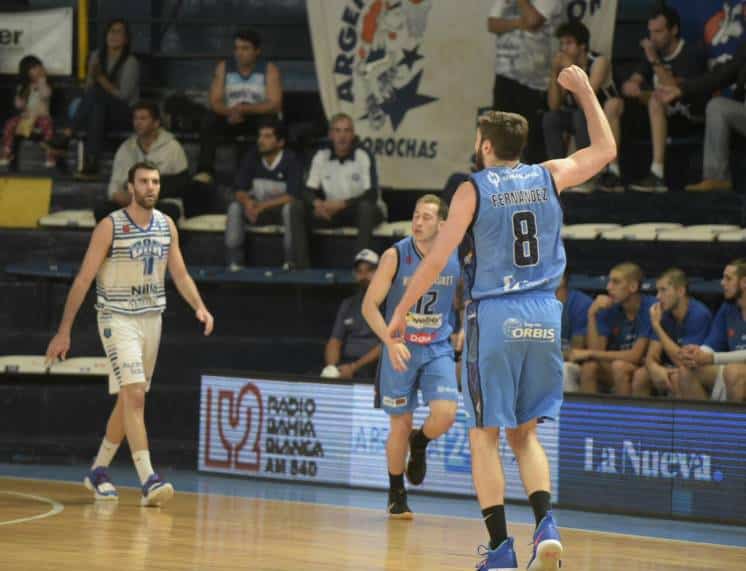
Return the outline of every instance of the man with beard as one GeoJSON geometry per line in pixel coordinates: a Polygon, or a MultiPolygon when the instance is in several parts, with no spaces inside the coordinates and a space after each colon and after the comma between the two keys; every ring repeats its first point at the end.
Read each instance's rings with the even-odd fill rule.
{"type": "Polygon", "coordinates": [[[390,486],[387,511],[392,518],[412,519],[412,513],[408,505],[404,483],[405,461],[407,478],[412,485],[421,485],[426,475],[426,450],[428,443],[444,434],[454,423],[458,400],[458,388],[454,351],[450,339],[454,329],[450,318],[461,273],[457,254],[453,253],[437,279],[407,315],[406,331],[402,339],[390,339],[380,306],[385,303],[386,319],[390,318],[408,283],[421,261],[429,252],[448,212],[448,208],[443,200],[432,194],[424,196],[417,201],[412,219],[412,236],[399,241],[386,251],[363,302],[363,316],[384,345],[377,375],[375,406],[384,410],[389,415],[390,427],[386,450],[390,486]],[[419,430],[413,430],[413,413],[419,405],[418,390],[431,413],[419,430]]]}
{"type": "Polygon", "coordinates": [[[114,212],[99,223],[94,230],[84,259],[67,298],[61,323],[46,352],[47,364],[66,358],[70,349],[72,325],[93,279],[97,282],[98,329],[111,369],[109,377],[109,392],[118,396],[107,424],[105,436],[89,473],[85,476],[84,483],[97,500],[117,501],[118,496],[106,470],[125,436],[142,486],[141,506],[161,506],[170,500],[175,490],[152,469],[144,417],[145,398],[150,386],[161,336],[161,316],[166,304],[164,279],[167,268],[178,291],[195,312],[196,318],[204,324],[204,334],[209,335],[213,328],[213,318],[205,306],[193,281],[188,273],[180,250],[177,230],[173,220],[154,208],[159,196],[160,176],[157,168],[153,163],[141,162],[132,166],[128,175],[128,188],[133,198],[126,208],[114,212]]]}
{"type": "Polygon", "coordinates": [[[478,571],[493,569],[517,570],[518,566],[512,538],[508,537],[504,503],[505,483],[498,446],[501,427],[516,457],[524,487],[536,521],[529,571],[559,570],[563,546],[551,509],[551,481],[548,460],[537,435],[538,422],[557,418],[562,402],[561,303],[554,297],[567,263],[561,236],[562,214],[559,193],[592,177],[616,156],[616,146],[609,126],[584,70],[570,65],[559,74],[560,85],[573,94],[586,115],[591,144],[568,157],[534,165],[521,164],[519,159],[528,139],[528,120],[517,114],[492,111],[479,118],[475,146],[479,171],[459,186],[451,202],[449,214],[430,251],[408,283],[407,289],[391,316],[388,333],[392,340],[403,338],[407,331],[408,312],[436,281],[455,249],[460,247],[467,299],[464,377],[464,401],[472,458],[472,476],[490,541],[478,571]]]}
{"type": "Polygon", "coordinates": [[[227,252],[227,263],[232,270],[237,270],[244,264],[245,258],[244,244],[245,238],[245,222],[255,225],[275,224],[284,226],[284,259],[286,266],[294,262],[293,247],[293,238],[289,222],[289,208],[293,199],[302,200],[302,168],[300,162],[293,151],[285,148],[287,135],[285,129],[278,121],[267,121],[259,126],[256,149],[250,150],[244,158],[237,174],[235,184],[235,201],[228,207],[225,240],[227,252]]]}
{"type": "Polygon", "coordinates": [[[637,396],[650,396],[654,390],[656,395],[667,396],[671,394],[672,378],[675,378],[677,368],[681,363],[680,351],[682,346],[702,343],[708,333],[712,316],[710,311],[704,304],[688,295],[688,280],[683,271],[674,267],[665,271],[656,282],[658,302],[650,307],[650,318],[652,333],[644,365],[635,371],[632,383],[632,393],[637,396]]]}
{"type": "Polygon", "coordinates": [[[379,262],[379,256],[373,250],[363,249],[355,256],[353,269],[355,279],[361,288],[357,293],[343,300],[337,313],[331,336],[325,348],[325,368],[321,376],[337,377],[346,379],[357,378],[374,378],[376,364],[380,355],[380,345],[376,336],[368,325],[362,314],[362,306],[363,298],[370,284],[379,262]]]}
{"type": "Polygon", "coordinates": [[[650,307],[656,302],[654,297],[640,294],[643,272],[637,264],[628,262],[617,265],[610,271],[607,287],[608,295],[598,295],[588,310],[587,349],[572,350],[569,359],[581,363],[580,392],[598,393],[600,383],[607,392],[612,388],[615,395],[631,395],[633,373],[644,359],[652,332],[650,326],[650,307]]]}
{"type": "Polygon", "coordinates": [[[733,261],[725,267],[721,282],[725,299],[714,318],[708,335],[701,346],[687,345],[681,351],[678,385],[674,385],[674,396],[692,399],[706,399],[709,393],[712,400],[723,400],[742,402],[746,397],[746,259],[741,258],[733,261]]]}

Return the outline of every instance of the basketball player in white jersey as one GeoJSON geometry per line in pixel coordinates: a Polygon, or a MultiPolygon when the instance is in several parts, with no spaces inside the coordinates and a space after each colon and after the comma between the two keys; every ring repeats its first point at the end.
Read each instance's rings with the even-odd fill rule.
{"type": "Polygon", "coordinates": [[[80,270],[67,297],[62,320],[57,333],[48,346],[46,357],[49,364],[66,357],[69,350],[72,325],[93,279],[97,282],[98,329],[107,356],[110,362],[109,392],[118,396],[107,424],[106,433],[91,469],[83,481],[98,500],[117,500],[118,496],[106,470],[126,435],[142,488],[141,505],[159,507],[172,498],[174,490],[171,484],[163,481],[151,466],[144,416],[145,396],[150,386],[161,336],[161,315],[165,308],[165,275],[167,267],[179,292],[194,310],[197,319],[204,324],[204,334],[209,335],[213,328],[213,318],[205,306],[193,281],[187,271],[181,254],[176,226],[170,218],[154,208],[160,192],[160,175],[156,166],[148,161],[134,164],[128,174],[128,190],[133,195],[128,207],[114,212],[100,222],[94,230],[80,270]]]}

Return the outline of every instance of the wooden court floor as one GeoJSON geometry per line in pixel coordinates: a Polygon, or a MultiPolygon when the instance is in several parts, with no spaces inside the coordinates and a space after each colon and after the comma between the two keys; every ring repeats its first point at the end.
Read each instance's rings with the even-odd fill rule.
{"type": "MultiPolygon", "coordinates": [[[[478,559],[473,550],[486,537],[480,520],[423,515],[410,522],[387,520],[383,511],[204,494],[178,493],[173,502],[163,509],[141,509],[137,490],[121,488],[119,504],[95,503],[81,484],[0,478],[0,569],[5,570],[200,570],[389,570],[393,571],[442,570],[473,570],[478,559]]],[[[566,549],[562,570],[620,571],[665,571],[746,570],[746,549],[564,529],[563,538],[566,549]]],[[[512,525],[522,570],[529,558],[530,526],[512,525]]]]}

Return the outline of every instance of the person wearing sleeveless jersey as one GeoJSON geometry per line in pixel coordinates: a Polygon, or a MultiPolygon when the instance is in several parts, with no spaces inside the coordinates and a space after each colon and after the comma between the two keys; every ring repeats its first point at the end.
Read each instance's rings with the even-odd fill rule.
{"type": "Polygon", "coordinates": [[[166,307],[165,276],[167,268],[177,289],[194,311],[197,319],[204,324],[204,334],[209,335],[213,328],[213,317],[205,306],[195,285],[188,273],[180,249],[176,226],[170,218],[154,208],[160,192],[160,174],[154,163],[138,162],[128,172],[128,188],[133,198],[126,208],[114,212],[96,226],[81,267],[66,300],[62,321],[46,352],[47,364],[66,358],[70,349],[72,324],[95,277],[99,334],[110,365],[109,392],[118,396],[109,418],[104,439],[84,483],[97,500],[117,500],[118,496],[107,469],[122,441],[126,437],[142,487],[141,505],[146,506],[161,506],[170,500],[174,492],[172,485],[161,478],[152,468],[144,417],[145,396],[150,387],[161,335],[161,316],[166,307]]]}
{"type": "Polygon", "coordinates": [[[234,56],[217,64],[209,92],[209,110],[204,119],[200,133],[200,150],[195,180],[205,183],[211,183],[217,147],[221,137],[235,138],[240,135],[254,137],[261,119],[277,119],[282,112],[283,89],[279,70],[275,64],[266,61],[261,57],[262,45],[261,37],[255,30],[248,29],[237,32],[234,36],[234,56]]]}
{"type": "Polygon", "coordinates": [[[565,252],[561,237],[562,211],[558,195],[562,190],[589,180],[617,155],[613,135],[584,70],[574,65],[561,71],[558,82],[574,96],[585,113],[592,144],[570,156],[536,165],[521,164],[519,158],[528,138],[528,122],[521,115],[492,111],[479,118],[475,147],[479,171],[459,186],[451,202],[450,213],[428,255],[420,264],[390,320],[387,345],[406,333],[406,315],[413,303],[427,291],[460,245],[466,296],[470,301],[466,309],[466,336],[463,373],[465,410],[470,430],[473,481],[491,543],[480,553],[486,557],[476,568],[514,570],[518,565],[512,539],[508,537],[504,506],[505,485],[499,453],[499,434],[502,427],[518,462],[521,477],[535,515],[534,550],[527,567],[531,571],[558,570],[563,547],[551,510],[551,481],[548,461],[537,435],[537,422],[557,417],[562,401],[561,303],[554,297],[565,268],[565,252]]]}
{"type": "Polygon", "coordinates": [[[385,318],[389,319],[405,290],[406,285],[429,250],[447,214],[447,205],[436,195],[425,195],[418,200],[412,219],[412,236],[401,240],[385,251],[363,301],[363,316],[384,344],[376,377],[376,408],[382,408],[390,417],[390,429],[386,449],[390,484],[388,510],[390,517],[410,519],[413,513],[408,505],[404,483],[405,461],[407,478],[413,486],[422,484],[426,473],[426,448],[429,442],[443,435],[453,424],[457,408],[458,390],[454,352],[450,339],[453,329],[454,296],[460,279],[460,269],[457,255],[452,255],[435,282],[408,310],[406,331],[400,339],[390,340],[380,305],[385,304],[385,318]],[[419,404],[418,391],[422,394],[423,403],[429,407],[430,414],[420,429],[412,430],[412,414],[419,404]],[[406,359],[411,366],[405,371],[403,365],[406,359]]]}

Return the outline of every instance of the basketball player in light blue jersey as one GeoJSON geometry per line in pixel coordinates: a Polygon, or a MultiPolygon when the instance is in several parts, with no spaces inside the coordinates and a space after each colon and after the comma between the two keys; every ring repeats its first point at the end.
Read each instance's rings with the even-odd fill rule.
{"type": "Polygon", "coordinates": [[[565,250],[560,236],[562,213],[558,194],[564,189],[584,182],[600,171],[617,154],[613,136],[584,70],[572,65],[558,75],[560,85],[573,94],[586,115],[591,145],[566,158],[535,165],[524,165],[518,161],[526,141],[528,126],[524,116],[492,111],[479,119],[475,150],[480,171],[460,185],[451,203],[450,213],[429,254],[421,263],[391,319],[388,344],[405,333],[407,309],[428,290],[464,238],[469,246],[463,258],[466,295],[471,301],[466,310],[466,343],[464,351],[465,407],[469,422],[473,480],[491,542],[478,570],[518,569],[512,538],[508,538],[504,507],[504,480],[498,450],[499,429],[505,427],[507,440],[515,453],[524,485],[536,518],[533,554],[527,569],[542,571],[558,569],[563,547],[551,512],[550,473],[547,458],[536,434],[537,421],[557,417],[562,401],[561,304],[554,295],[565,268],[565,250]]]}
{"type": "Polygon", "coordinates": [[[385,302],[386,320],[390,318],[408,283],[423,258],[429,251],[448,211],[445,203],[436,195],[425,195],[418,200],[412,219],[412,236],[401,240],[385,251],[363,301],[363,315],[372,329],[384,343],[376,380],[376,408],[384,408],[390,419],[390,429],[387,444],[387,461],[390,481],[388,507],[389,517],[412,519],[404,485],[405,461],[407,477],[412,485],[422,484],[426,473],[426,448],[429,442],[445,433],[453,423],[457,407],[458,392],[454,351],[449,338],[453,330],[451,317],[456,289],[460,280],[459,260],[455,254],[450,257],[434,283],[416,302],[410,305],[406,318],[406,331],[401,339],[390,340],[379,306],[385,302]],[[412,415],[418,404],[418,388],[431,413],[419,430],[412,430],[412,415]],[[407,360],[410,368],[404,367],[407,360]]]}
{"type": "Polygon", "coordinates": [[[174,491],[172,485],[162,480],[152,468],[144,419],[145,396],[150,386],[161,336],[161,315],[165,308],[165,274],[167,268],[179,292],[194,310],[197,319],[205,324],[204,335],[210,335],[214,319],[205,306],[193,281],[187,271],[181,254],[176,226],[170,218],[154,208],[159,196],[160,175],[156,165],[140,161],[128,171],[128,188],[133,198],[125,209],[115,211],[96,226],[79,272],[67,297],[62,320],[57,333],[48,346],[46,356],[48,364],[67,356],[74,319],[94,278],[97,283],[97,304],[99,333],[110,364],[109,392],[118,396],[107,424],[106,433],[94,462],[83,482],[97,500],[118,500],[118,495],[109,477],[107,469],[122,441],[126,436],[136,470],[142,485],[142,506],[161,506],[172,498],[174,491]]]}

